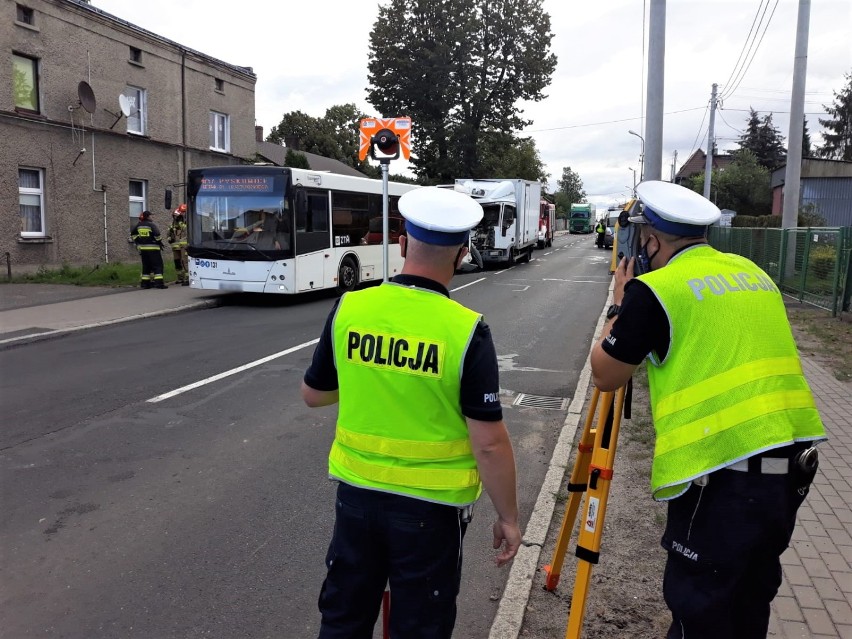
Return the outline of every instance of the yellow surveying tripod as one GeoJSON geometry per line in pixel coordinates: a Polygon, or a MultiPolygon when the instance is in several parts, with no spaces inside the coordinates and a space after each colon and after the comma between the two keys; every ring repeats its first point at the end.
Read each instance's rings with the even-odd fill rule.
{"type": "Polygon", "coordinates": [[[545,588],[551,592],[557,587],[568,544],[578,514],[582,495],[586,494],[584,515],[581,521],[575,554],[579,558],[565,639],[580,639],[592,567],[598,561],[610,484],[613,476],[613,467],[622,416],[629,420],[632,379],[625,385],[614,392],[602,392],[594,388],[579,444],[577,457],[567,488],[570,494],[551,563],[543,567],[546,577],[545,588]],[[597,421],[593,424],[597,412],[597,421]]]}

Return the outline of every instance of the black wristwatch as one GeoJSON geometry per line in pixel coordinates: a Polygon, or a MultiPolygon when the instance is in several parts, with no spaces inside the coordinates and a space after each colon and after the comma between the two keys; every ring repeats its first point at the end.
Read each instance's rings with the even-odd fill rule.
{"type": "Polygon", "coordinates": [[[615,317],[619,314],[621,308],[618,304],[613,304],[609,306],[606,315],[607,320],[611,319],[615,317]]]}

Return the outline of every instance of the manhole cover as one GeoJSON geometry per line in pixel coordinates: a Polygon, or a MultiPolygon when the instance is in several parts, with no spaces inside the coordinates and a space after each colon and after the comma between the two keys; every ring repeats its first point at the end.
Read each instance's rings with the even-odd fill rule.
{"type": "Polygon", "coordinates": [[[568,398],[532,395],[520,393],[512,404],[514,406],[521,406],[544,409],[559,410],[565,410],[569,402],[568,398]]]}

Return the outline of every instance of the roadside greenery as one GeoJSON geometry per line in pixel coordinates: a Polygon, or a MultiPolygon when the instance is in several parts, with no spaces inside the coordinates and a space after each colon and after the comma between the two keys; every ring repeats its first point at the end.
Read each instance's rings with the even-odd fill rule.
{"type": "MultiPolygon", "coordinates": [[[[16,275],[10,280],[3,278],[1,283],[29,283],[58,284],[84,286],[128,287],[139,285],[141,268],[139,263],[113,263],[82,267],[64,265],[58,269],[49,269],[41,268],[35,273],[16,275]]],[[[176,277],[173,263],[164,259],[164,278],[167,283],[175,281],[176,277]]]]}

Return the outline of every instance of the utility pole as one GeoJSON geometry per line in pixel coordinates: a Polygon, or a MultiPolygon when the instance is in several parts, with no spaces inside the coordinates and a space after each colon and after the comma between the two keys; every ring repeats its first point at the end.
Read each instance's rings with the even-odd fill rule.
{"type": "Polygon", "coordinates": [[[673,158],[671,170],[671,176],[670,181],[674,184],[676,177],[676,170],[678,151],[674,150],[673,154],[673,158]]]}
{"type": "Polygon", "coordinates": [[[715,143],[714,133],[715,113],[717,102],[717,84],[713,82],[711,97],[710,116],[708,132],[707,152],[705,162],[705,175],[703,193],[704,199],[710,199],[710,195],[712,167],[715,143]]]}
{"type": "Polygon", "coordinates": [[[650,7],[649,37],[648,80],[646,96],[647,114],[645,134],[646,150],[646,163],[643,167],[643,179],[648,180],[660,180],[662,171],[662,149],[664,93],[665,32],[666,0],[651,0],[650,7]]]}
{"type": "Polygon", "coordinates": [[[809,28],[810,0],[799,0],[797,29],[791,102],[787,160],[783,193],[782,229],[797,227],[801,172],[803,126],[809,28]]]}

